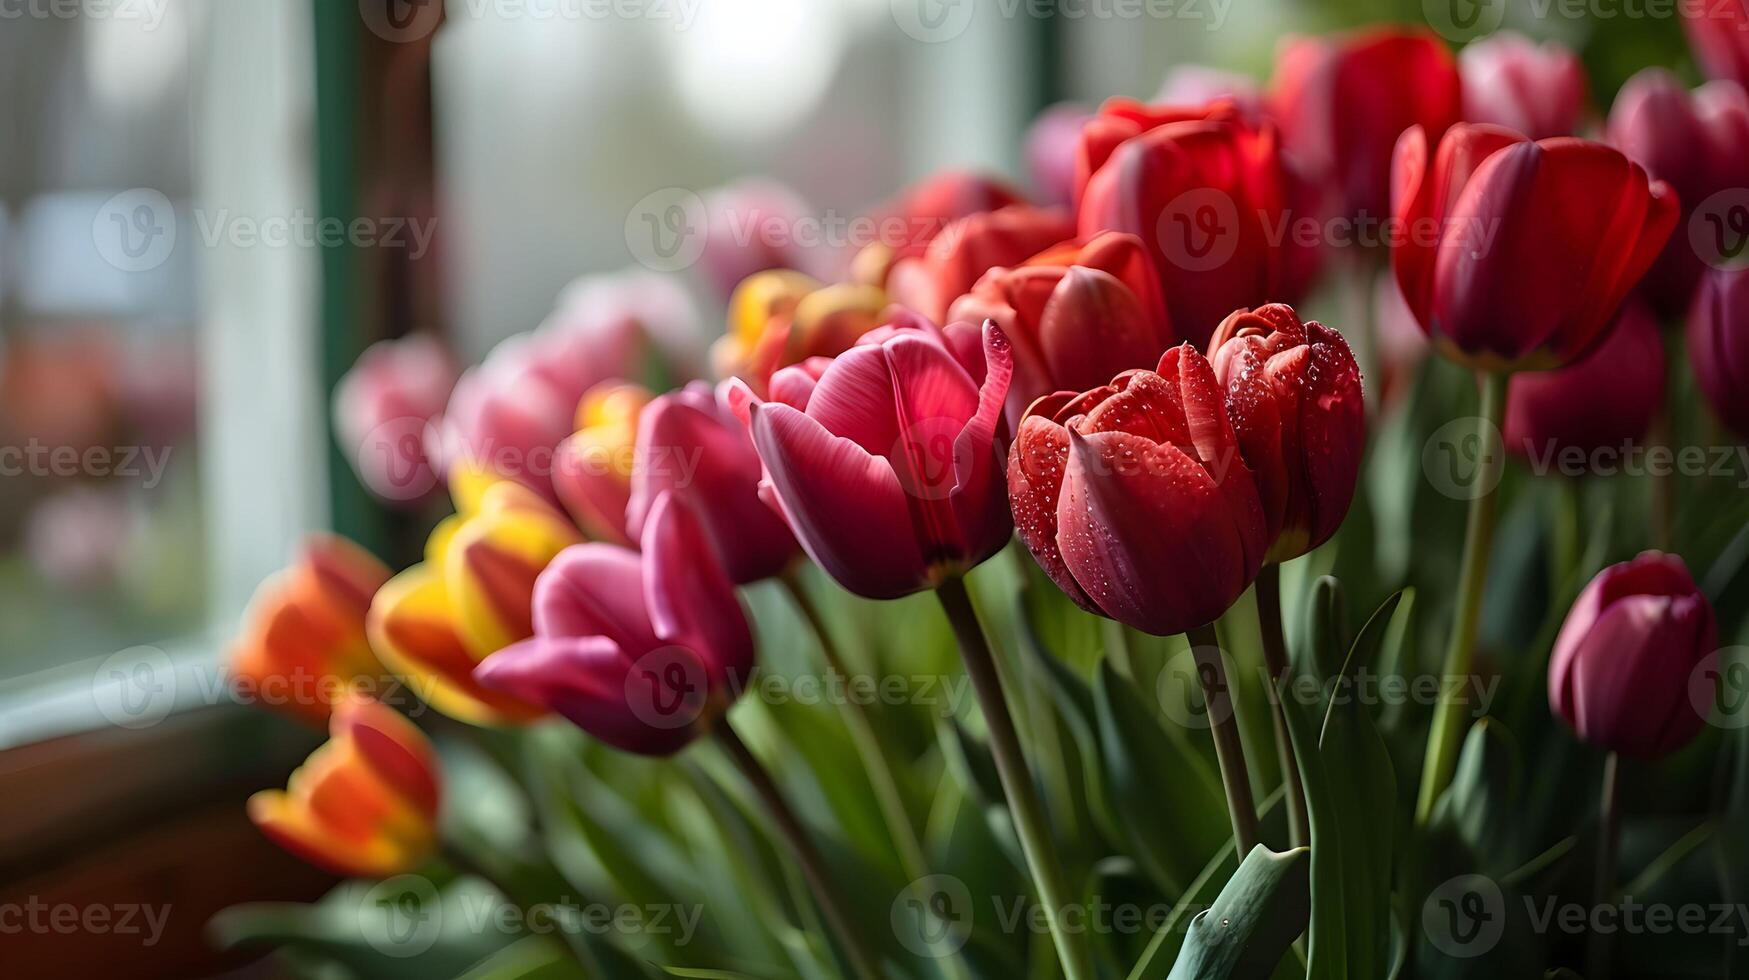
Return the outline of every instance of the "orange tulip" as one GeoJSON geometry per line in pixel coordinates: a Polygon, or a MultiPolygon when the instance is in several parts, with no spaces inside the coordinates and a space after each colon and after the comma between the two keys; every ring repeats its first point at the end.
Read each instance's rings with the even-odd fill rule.
{"type": "Polygon", "coordinates": [[[358,877],[383,877],[411,871],[434,850],[440,793],[439,766],[430,743],[412,723],[391,708],[363,697],[352,697],[335,706],[330,725],[331,739],[309,756],[306,762],[291,774],[286,789],[256,792],[247,803],[248,816],[270,839],[302,859],[337,874],[358,877]]]}
{"type": "Polygon", "coordinates": [[[641,412],[654,396],[639,384],[604,382],[587,392],[578,405],[574,434],[561,443],[555,455],[552,481],[559,500],[592,539],[619,544],[629,543],[626,531],[626,506],[629,498],[634,446],[641,412]]]}
{"type": "Polygon", "coordinates": [[[850,348],[860,336],[882,323],[881,312],[890,304],[886,292],[878,286],[860,283],[823,284],[794,270],[772,270],[749,277],[736,290],[730,302],[727,332],[712,348],[713,365],[721,377],[741,377],[762,397],[771,375],[781,368],[801,363],[811,357],[833,357],[850,348]]]}
{"type": "Polygon", "coordinates": [[[260,585],[246,614],[243,633],[233,648],[230,665],[231,686],[238,699],[266,704],[317,725],[325,724],[340,693],[359,684],[380,681],[385,674],[367,639],[365,621],[374,593],[389,579],[390,571],[368,552],[343,538],[318,534],[307,541],[295,564],[260,585]]]}

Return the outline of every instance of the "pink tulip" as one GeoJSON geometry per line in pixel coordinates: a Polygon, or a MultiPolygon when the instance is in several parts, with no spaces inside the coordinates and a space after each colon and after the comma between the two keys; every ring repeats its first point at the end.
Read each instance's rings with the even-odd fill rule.
{"type": "Polygon", "coordinates": [[[1644,436],[1664,402],[1666,358],[1658,322],[1643,304],[1630,299],[1598,348],[1580,360],[1556,371],[1515,373],[1509,381],[1504,437],[1506,448],[1533,461],[1550,460],[1561,450],[1575,448],[1588,453],[1606,447],[1617,447],[1644,436]]]}
{"type": "Polygon", "coordinates": [[[366,350],[335,388],[333,412],[338,437],[363,484],[385,502],[423,500],[442,487],[441,475],[435,471],[428,455],[426,433],[442,416],[459,373],[453,357],[441,341],[428,334],[413,334],[404,338],[379,342],[366,350]]]}
{"type": "Polygon", "coordinates": [[[799,269],[815,271],[820,259],[797,243],[801,223],[808,218],[812,210],[793,190],[775,181],[749,178],[707,192],[703,198],[709,225],[700,259],[701,268],[716,294],[725,302],[737,285],[749,276],[768,269],[799,269]]]}
{"type": "Polygon", "coordinates": [[[815,380],[805,368],[787,368],[772,379],[772,401],[760,402],[744,384],[730,381],[726,396],[732,411],[747,421],[767,475],[760,491],[781,510],[806,552],[846,589],[869,598],[889,599],[934,587],[984,561],[1002,548],[1012,531],[994,439],[1013,368],[1008,340],[992,323],[981,334],[986,367],[981,383],[954,355],[945,336],[905,324],[880,329],[878,342],[862,343],[834,359],[815,380]]]}
{"type": "Polygon", "coordinates": [[[1741,436],[1749,438],[1749,270],[1738,269],[1709,269],[1703,277],[1687,322],[1689,361],[1699,386],[1717,417],[1741,436]]]}
{"type": "Polygon", "coordinates": [[[1680,558],[1650,550],[1632,560],[1605,568],[1579,595],[1557,637],[1549,666],[1550,707],[1585,741],[1615,752],[1641,757],[1659,757],[1682,747],[1700,732],[1705,720],[1691,699],[1691,679],[1698,664],[1716,650],[1716,626],[1712,606],[1696,586],[1680,558]]]}
{"type": "Polygon", "coordinates": [[[1249,75],[1187,62],[1170,68],[1152,101],[1157,104],[1181,106],[1196,106],[1224,99],[1235,104],[1250,124],[1259,124],[1266,113],[1265,96],[1261,83],[1249,75]]]}
{"type": "Polygon", "coordinates": [[[1081,127],[1094,114],[1087,107],[1070,103],[1059,103],[1045,109],[1032,123],[1026,136],[1024,153],[1027,169],[1034,191],[1042,202],[1056,206],[1067,206],[1072,202],[1075,173],[1075,162],[1081,127]]]}
{"type": "Polygon", "coordinates": [[[644,409],[638,425],[627,524],[632,536],[640,537],[654,504],[667,495],[684,502],[703,524],[730,579],[741,585],[778,575],[797,555],[798,544],[781,517],[758,497],[762,466],[745,427],[722,407],[707,384],[698,382],[657,398],[644,409]]]}
{"type": "Polygon", "coordinates": [[[481,685],[552,710],[612,746],[638,754],[670,755],[710,729],[746,683],[754,661],[753,636],[732,584],[718,562],[704,525],[684,504],[665,494],[652,504],[641,541],[642,553],[600,542],[565,549],[537,579],[534,597],[534,636],[491,655],[474,672],[481,685]]]}
{"type": "Polygon", "coordinates": [[[1588,83],[1582,64],[1571,50],[1553,41],[1538,44],[1517,33],[1507,31],[1494,34],[1467,46],[1459,55],[1459,69],[1463,90],[1464,118],[1469,121],[1496,124],[1519,132],[1532,139],[1574,135],[1588,100],[1588,83]]]}

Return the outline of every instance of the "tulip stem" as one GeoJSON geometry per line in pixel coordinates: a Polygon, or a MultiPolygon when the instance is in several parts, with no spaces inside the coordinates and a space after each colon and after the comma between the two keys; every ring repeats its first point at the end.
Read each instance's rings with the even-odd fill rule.
{"type": "Polygon", "coordinates": [[[1066,980],[1092,980],[1094,974],[1087,950],[1066,927],[1067,895],[1049,836],[1049,831],[1033,778],[1027,766],[1005,697],[994,659],[963,581],[956,578],[945,582],[935,590],[961,647],[962,659],[985,718],[992,753],[1014,825],[1047,921],[1066,980]]]}
{"type": "MultiPolygon", "coordinates": [[[[882,749],[865,706],[847,695],[840,704],[843,721],[862,763],[905,874],[913,882],[931,875],[924,851],[906,808],[895,776],[882,749]]],[[[826,619],[811,596],[796,569],[792,567],[780,576],[780,580],[794,603],[815,634],[827,669],[848,680],[851,675],[830,633],[826,619]]],[[[945,939],[934,944],[948,973],[955,978],[966,978],[969,974],[957,951],[948,951],[945,939]]]]}
{"type": "Polygon", "coordinates": [[[1454,773],[1464,729],[1467,685],[1454,682],[1470,675],[1496,519],[1496,488],[1504,466],[1504,453],[1499,438],[1506,397],[1506,374],[1480,371],[1481,404],[1477,425],[1476,466],[1469,487],[1471,491],[1454,618],[1444,661],[1441,687],[1445,692],[1436,706],[1425,757],[1416,811],[1416,825],[1425,826],[1454,773]]]}
{"type": "Polygon", "coordinates": [[[1282,624],[1280,593],[1280,565],[1274,562],[1265,562],[1256,580],[1256,607],[1265,660],[1272,687],[1270,698],[1275,738],[1288,804],[1287,815],[1291,847],[1309,845],[1309,817],[1303,785],[1290,737],[1284,699],[1291,669],[1282,624]]]}
{"type": "Polygon", "coordinates": [[[839,943],[853,974],[860,980],[876,980],[880,977],[875,960],[866,949],[828,875],[823,858],[771,776],[724,718],[716,726],[714,733],[718,743],[730,757],[760,799],[787,843],[839,943]]]}
{"type": "Polygon", "coordinates": [[[1185,635],[1190,645],[1204,693],[1206,715],[1211,721],[1211,730],[1233,830],[1237,855],[1247,855],[1260,839],[1258,818],[1237,720],[1231,683],[1226,673],[1217,634],[1212,623],[1186,631],[1185,635]]]}
{"type": "MultiPolygon", "coordinates": [[[[1619,832],[1619,758],[1615,751],[1606,754],[1601,784],[1599,834],[1595,886],[1596,906],[1600,908],[1613,902],[1615,886],[1616,856],[1619,832]]],[[[1607,980],[1610,972],[1610,938],[1608,933],[1593,929],[1589,935],[1587,977],[1591,980],[1607,980]]]]}

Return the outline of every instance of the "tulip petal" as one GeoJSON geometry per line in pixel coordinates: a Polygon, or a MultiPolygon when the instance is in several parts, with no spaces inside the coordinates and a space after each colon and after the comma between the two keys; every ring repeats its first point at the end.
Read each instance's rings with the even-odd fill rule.
{"type": "Polygon", "coordinates": [[[715,557],[712,544],[703,525],[691,508],[669,492],[657,498],[643,537],[642,580],[654,632],[662,642],[685,646],[698,654],[710,676],[712,686],[739,690],[753,666],[754,648],[751,631],[731,581],[715,557]]]}
{"type": "Polygon", "coordinates": [[[600,740],[622,750],[649,755],[669,755],[695,739],[709,700],[703,669],[692,652],[681,647],[665,647],[644,656],[657,658],[647,670],[604,636],[583,637],[544,637],[517,643],[489,657],[478,669],[479,680],[486,686],[546,706],[600,740]],[[657,666],[677,668],[678,684],[657,666]]]}

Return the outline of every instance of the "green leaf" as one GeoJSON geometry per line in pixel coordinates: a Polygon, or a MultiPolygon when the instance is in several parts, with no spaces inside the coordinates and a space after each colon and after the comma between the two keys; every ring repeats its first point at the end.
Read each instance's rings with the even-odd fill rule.
{"type": "Polygon", "coordinates": [[[1520,819],[1522,811],[1518,804],[1519,761],[1517,748],[1502,724],[1492,718],[1482,718],[1473,725],[1464,742],[1451,784],[1436,806],[1431,821],[1433,827],[1449,829],[1475,853],[1509,854],[1507,845],[1513,822],[1520,819]]]}
{"type": "Polygon", "coordinates": [[[1269,977],[1293,942],[1305,928],[1310,913],[1308,885],[1310,851],[1303,847],[1280,853],[1256,845],[1209,908],[1192,919],[1184,944],[1168,980],[1244,980],[1269,977]]]}

